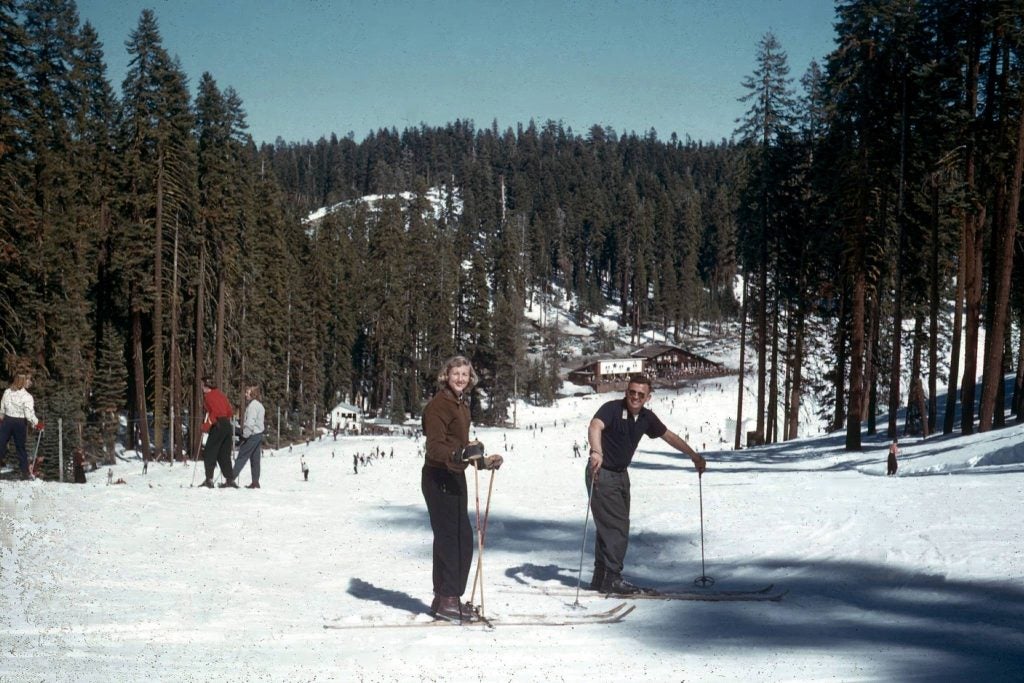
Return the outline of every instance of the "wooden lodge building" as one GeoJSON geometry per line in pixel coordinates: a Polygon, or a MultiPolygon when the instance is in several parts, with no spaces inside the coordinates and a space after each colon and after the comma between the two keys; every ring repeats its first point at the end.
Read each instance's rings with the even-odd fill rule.
{"type": "Polygon", "coordinates": [[[672,345],[649,345],[631,353],[628,358],[603,359],[594,361],[569,373],[568,380],[574,384],[591,386],[598,392],[624,389],[629,376],[633,374],[644,374],[660,385],[672,385],[679,381],[726,375],[729,371],[721,364],[672,345]]]}

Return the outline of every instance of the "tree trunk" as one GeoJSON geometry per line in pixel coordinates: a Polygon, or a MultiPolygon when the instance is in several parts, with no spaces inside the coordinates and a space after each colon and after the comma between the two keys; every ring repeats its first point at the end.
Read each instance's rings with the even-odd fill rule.
{"type": "Polygon", "coordinates": [[[226,288],[225,275],[222,268],[218,273],[218,284],[215,353],[215,379],[219,387],[224,387],[224,383],[225,375],[224,371],[226,312],[226,288]]]}
{"type": "Polygon", "coordinates": [[[977,145],[974,136],[973,126],[976,120],[978,78],[980,67],[980,40],[972,44],[966,77],[965,94],[966,111],[970,118],[972,128],[969,132],[965,162],[964,187],[965,194],[974,205],[967,208],[964,215],[963,226],[964,236],[963,255],[965,311],[964,368],[961,391],[961,430],[963,434],[971,434],[974,430],[975,389],[977,373],[977,350],[981,297],[981,227],[984,223],[984,206],[979,204],[975,196],[975,185],[977,145]]]}
{"type": "Polygon", "coordinates": [[[951,434],[954,429],[958,392],[960,357],[962,338],[963,304],[964,299],[966,270],[966,253],[965,244],[966,236],[962,231],[958,260],[958,270],[954,312],[953,329],[951,339],[950,366],[947,397],[943,429],[943,434],[951,434]]]}
{"type": "MultiPolygon", "coordinates": [[[[756,338],[758,362],[756,431],[759,441],[763,443],[765,438],[767,359],[767,304],[768,294],[767,265],[767,249],[766,245],[762,247],[759,271],[759,296],[757,302],[757,331],[756,338]]],[[[762,235],[762,244],[766,239],[766,235],[762,235]]]]}
{"type": "Polygon", "coordinates": [[[870,297],[868,304],[870,312],[865,322],[866,326],[866,334],[864,360],[864,369],[863,408],[860,420],[867,423],[867,433],[874,436],[877,432],[878,396],[878,366],[875,360],[878,356],[881,308],[878,294],[876,290],[870,297]]]}
{"type": "Polygon", "coordinates": [[[836,366],[833,385],[835,405],[833,422],[829,431],[838,431],[843,428],[846,421],[846,401],[845,390],[847,359],[847,351],[848,317],[846,313],[848,306],[849,292],[844,285],[840,299],[840,306],[835,341],[834,354],[836,366]]]}
{"type": "Polygon", "coordinates": [[[178,459],[183,449],[183,431],[181,427],[183,416],[183,403],[181,389],[181,363],[179,342],[180,332],[179,325],[180,307],[178,291],[178,258],[179,228],[176,221],[174,236],[174,243],[171,296],[170,365],[170,412],[173,416],[170,431],[172,445],[171,454],[171,463],[178,459]]]}
{"type": "Polygon", "coordinates": [[[153,334],[154,438],[154,443],[157,458],[162,451],[165,443],[163,434],[164,424],[164,376],[163,301],[164,295],[162,269],[163,208],[164,200],[164,159],[162,150],[157,160],[157,175],[154,238],[154,289],[153,334]]]}
{"type": "Polygon", "coordinates": [[[932,191],[932,210],[931,243],[929,269],[929,325],[928,358],[928,422],[932,430],[937,429],[937,399],[939,328],[938,322],[940,301],[939,296],[939,215],[938,200],[939,194],[937,184],[933,184],[932,191]]]}
{"type": "Polygon", "coordinates": [[[767,426],[766,443],[777,443],[778,439],[778,410],[779,376],[778,367],[779,345],[779,305],[777,296],[773,302],[771,343],[772,347],[771,372],[769,387],[768,422],[767,426]]]}
{"type": "Polygon", "coordinates": [[[964,369],[962,381],[961,396],[962,409],[961,414],[961,432],[966,435],[974,433],[975,395],[977,376],[978,348],[981,312],[982,288],[982,250],[983,232],[981,228],[984,222],[985,211],[982,207],[977,214],[969,215],[965,227],[965,251],[966,269],[965,292],[965,312],[964,369]]]}
{"type": "Polygon", "coordinates": [[[864,396],[865,319],[866,275],[861,268],[855,268],[852,296],[851,319],[850,382],[846,438],[845,444],[846,450],[861,450],[860,418],[863,410],[864,396]]]}
{"type": "Polygon", "coordinates": [[[803,300],[797,303],[796,315],[794,323],[794,329],[795,349],[792,361],[793,373],[790,394],[788,428],[787,439],[795,439],[798,435],[799,418],[802,390],[802,365],[804,353],[805,319],[803,308],[803,300]]]}
{"type": "MultiPolygon", "coordinates": [[[[1021,192],[1022,173],[1024,173],[1024,115],[1018,114],[1016,158],[1004,211],[999,211],[1001,220],[993,228],[993,250],[998,249],[997,270],[991,274],[995,285],[994,309],[988,332],[987,339],[991,339],[985,364],[979,422],[979,431],[987,431],[991,427],[996,406],[997,387],[1003,383],[1003,339],[1008,325],[1009,307],[1009,296],[1021,192]]],[[[998,410],[1003,411],[1001,402],[998,410]]]]}
{"type": "MultiPolygon", "coordinates": [[[[200,249],[196,301],[195,330],[194,374],[192,409],[190,423],[191,451],[194,460],[198,458],[201,445],[201,427],[204,419],[204,414],[202,390],[202,380],[204,373],[204,327],[205,309],[204,302],[206,294],[205,289],[205,271],[206,251],[205,244],[201,244],[200,249]]],[[[205,234],[205,224],[199,232],[200,236],[205,234]]]]}
{"type": "Polygon", "coordinates": [[[150,457],[150,448],[144,368],[141,312],[134,306],[130,314],[132,331],[132,352],[135,380],[135,395],[139,434],[138,438],[142,448],[143,461],[148,461],[150,457]]]}

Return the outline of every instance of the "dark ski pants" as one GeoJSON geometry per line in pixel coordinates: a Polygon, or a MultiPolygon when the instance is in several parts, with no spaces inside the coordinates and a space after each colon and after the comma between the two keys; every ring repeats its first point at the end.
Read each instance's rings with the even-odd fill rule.
{"type": "MultiPolygon", "coordinates": [[[[595,545],[595,573],[611,575],[621,575],[628,545],[630,504],[630,484],[628,471],[618,472],[602,469],[593,487],[591,498],[591,510],[596,530],[595,545]]],[[[589,491],[592,474],[588,460],[585,480],[589,491]]]]}
{"type": "Polygon", "coordinates": [[[433,533],[433,590],[436,595],[447,597],[462,596],[466,589],[473,555],[473,536],[468,513],[468,494],[465,473],[453,473],[446,469],[423,466],[421,478],[421,488],[426,504],[433,533]]]}
{"type": "Polygon", "coordinates": [[[263,434],[253,434],[243,440],[239,447],[233,470],[233,478],[237,480],[246,463],[251,461],[251,473],[252,483],[259,484],[260,470],[261,445],[263,434]]]}
{"type": "Polygon", "coordinates": [[[218,463],[225,480],[233,480],[231,453],[233,433],[232,426],[228,418],[219,418],[209,431],[207,441],[204,447],[203,452],[206,479],[212,480],[215,468],[218,463]]]}
{"type": "Polygon", "coordinates": [[[898,468],[897,459],[896,455],[891,453],[888,455],[887,466],[887,475],[896,475],[898,468]]]}
{"type": "Polygon", "coordinates": [[[13,438],[17,455],[19,459],[20,470],[24,474],[29,472],[28,454],[26,449],[27,427],[27,418],[4,417],[0,425],[0,459],[5,459],[8,443],[13,438]]]}

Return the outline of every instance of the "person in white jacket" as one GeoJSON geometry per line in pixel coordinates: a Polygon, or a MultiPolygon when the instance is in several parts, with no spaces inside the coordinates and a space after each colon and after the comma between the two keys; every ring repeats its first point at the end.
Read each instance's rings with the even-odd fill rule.
{"type": "Polygon", "coordinates": [[[3,417],[0,427],[0,460],[5,460],[8,443],[13,438],[23,480],[31,479],[28,455],[26,448],[27,428],[30,424],[39,431],[43,430],[43,423],[37,417],[34,411],[34,399],[28,391],[32,384],[31,377],[25,373],[18,373],[14,378],[9,388],[4,391],[0,404],[0,411],[3,417]]]}
{"type": "Polygon", "coordinates": [[[251,461],[251,469],[252,483],[245,488],[255,489],[259,488],[261,444],[265,428],[265,409],[260,400],[261,394],[259,386],[251,385],[245,388],[245,398],[248,402],[244,414],[242,428],[241,441],[235,462],[233,474],[236,481],[246,463],[251,461]]]}

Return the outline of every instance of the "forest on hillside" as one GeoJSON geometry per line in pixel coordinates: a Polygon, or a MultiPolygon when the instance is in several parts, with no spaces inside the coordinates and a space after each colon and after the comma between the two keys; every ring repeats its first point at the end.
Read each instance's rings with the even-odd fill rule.
{"type": "Polygon", "coordinates": [[[811,390],[826,399],[831,426],[846,431],[848,448],[859,448],[862,423],[888,411],[892,435],[898,407],[909,404],[924,431],[963,429],[988,429],[1004,420],[1001,376],[1016,371],[1015,408],[1021,391],[1024,300],[1017,230],[1024,151],[1024,3],[1019,1],[855,0],[837,2],[834,51],[793,78],[783,46],[767,32],[739,92],[748,108],[732,139],[712,143],[599,128],[576,132],[555,121],[478,128],[472,121],[296,142],[256,145],[248,133],[242,97],[205,72],[194,85],[162,40],[156,14],[146,10],[124,44],[132,60],[119,89],[107,77],[103,46],[72,0],[0,0],[0,338],[6,370],[33,372],[38,410],[52,424],[61,417],[66,439],[110,460],[121,414],[145,457],[196,450],[200,376],[210,375],[239,403],[243,382],[261,383],[271,419],[280,410],[285,432],[295,435],[340,399],[355,401],[382,415],[416,414],[430,394],[440,361],[456,351],[471,356],[481,376],[474,419],[501,423],[513,397],[551,401],[560,366],[558,330],[538,329],[544,353],[526,353],[525,308],[564,299],[582,325],[612,304],[635,342],[644,330],[662,331],[672,340],[702,324],[739,323],[757,397],[756,429],[767,442],[795,436],[800,398],[811,390]],[[343,206],[315,223],[302,220],[315,207],[343,206]],[[426,198],[431,187],[449,199],[438,211],[426,198]],[[937,415],[937,393],[949,380],[946,412],[937,415]],[[822,358],[829,372],[813,374],[811,358],[822,358]],[[373,210],[359,197],[386,195],[373,210]],[[744,284],[742,297],[733,296],[737,274],[744,284]]]}

